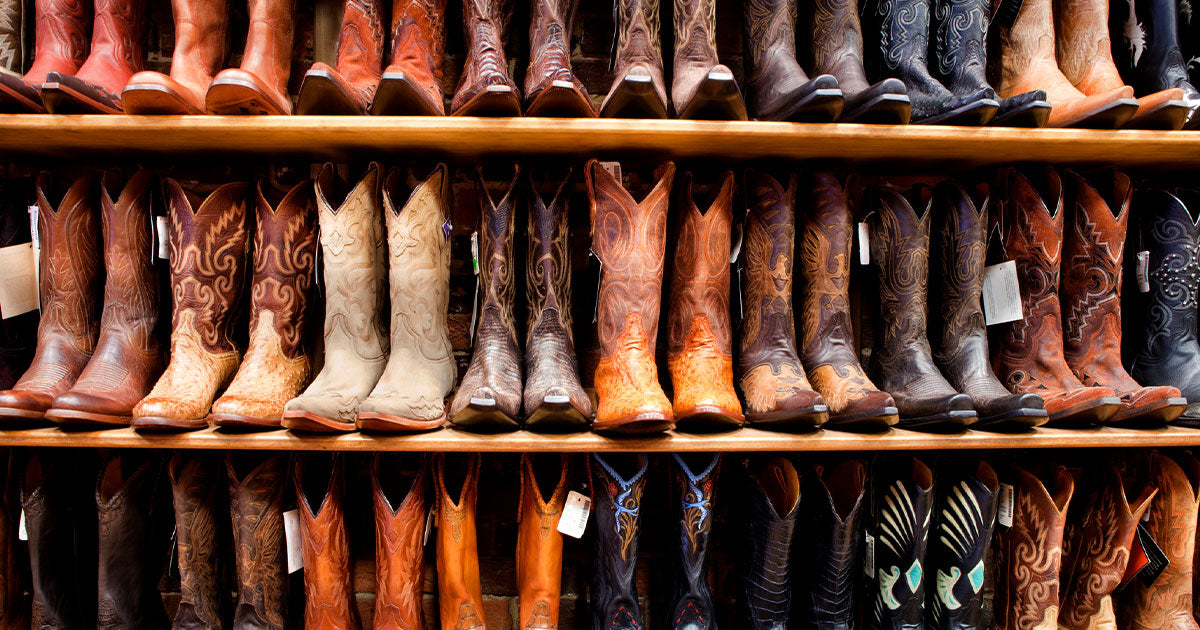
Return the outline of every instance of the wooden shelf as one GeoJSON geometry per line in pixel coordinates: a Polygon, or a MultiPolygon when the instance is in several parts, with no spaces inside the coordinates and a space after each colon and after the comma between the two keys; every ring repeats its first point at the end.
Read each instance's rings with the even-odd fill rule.
{"type": "Polygon", "coordinates": [[[1200,166],[1200,132],[1165,131],[986,128],[664,120],[423,117],[344,117],[90,116],[0,115],[0,151],[7,156],[94,157],[162,155],[185,157],[240,154],[303,157],[315,159],[383,159],[416,155],[468,159],[489,155],[567,155],[577,157],[631,156],[651,158],[719,157],[726,160],[777,158],[804,160],[909,161],[967,166],[1027,162],[1107,164],[1181,169],[1200,166]]]}

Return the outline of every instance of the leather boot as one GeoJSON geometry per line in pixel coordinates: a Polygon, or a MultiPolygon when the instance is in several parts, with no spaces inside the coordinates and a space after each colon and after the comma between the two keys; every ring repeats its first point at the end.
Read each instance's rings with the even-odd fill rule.
{"type": "Polygon", "coordinates": [[[1124,577],[1138,523],[1159,489],[1146,485],[1133,501],[1129,501],[1130,485],[1115,467],[1109,467],[1082,510],[1073,510],[1068,521],[1064,538],[1062,576],[1063,591],[1059,625],[1061,630],[1095,630],[1117,627],[1111,594],[1124,577]]]}
{"type": "Polygon", "coordinates": [[[304,392],[286,403],[282,425],[291,429],[318,432],[352,432],[360,404],[370,393],[383,373],[389,350],[388,327],[383,306],[387,295],[387,252],[379,202],[379,165],[372,162],[363,178],[352,189],[336,175],[332,164],[326,164],[314,184],[318,211],[324,291],[326,296],[324,334],[324,367],[304,392]]]}
{"type": "Polygon", "coordinates": [[[668,364],[674,391],[673,414],[680,427],[722,426],[735,428],[744,422],[741,406],[733,387],[732,370],[732,335],[729,314],[729,260],[734,180],[732,172],[726,171],[720,176],[720,185],[704,186],[700,192],[703,198],[712,200],[703,214],[696,200],[692,172],[685,172],[682,185],[682,210],[678,229],[668,317],[668,364]]]}
{"type": "Polygon", "coordinates": [[[100,291],[103,280],[99,214],[94,206],[95,178],[89,175],[80,178],[53,204],[49,199],[60,193],[51,189],[51,175],[42,172],[37,184],[41,316],[37,330],[37,350],[30,366],[11,390],[0,391],[0,417],[10,420],[41,420],[55,397],[67,391],[75,382],[93,355],[99,332],[100,291]]]}
{"type": "Polygon", "coordinates": [[[283,630],[287,615],[288,582],[282,504],[287,477],[286,456],[281,454],[229,453],[226,460],[237,574],[237,597],[232,626],[233,630],[283,630]]]}
{"type": "Polygon", "coordinates": [[[1112,51],[1121,74],[1139,94],[1149,94],[1175,89],[1183,90],[1182,99],[1188,110],[1186,127],[1193,129],[1200,120],[1194,115],[1200,104],[1200,93],[1189,79],[1188,65],[1180,48],[1180,22],[1178,14],[1178,3],[1174,0],[1137,0],[1129,3],[1114,3],[1110,5],[1110,28],[1126,35],[1112,45],[1112,51]]]}
{"type": "Polygon", "coordinates": [[[981,627],[984,598],[983,589],[986,572],[985,560],[992,537],[998,503],[999,482],[996,473],[986,461],[979,460],[973,468],[952,468],[950,473],[938,479],[931,538],[926,567],[935,580],[933,595],[926,603],[926,627],[932,630],[960,630],[981,627]]]}
{"type": "Polygon", "coordinates": [[[589,460],[589,475],[592,479],[594,520],[596,526],[590,599],[593,618],[592,630],[638,630],[643,627],[634,572],[637,564],[640,511],[648,466],[648,459],[643,455],[626,454],[616,455],[592,453],[589,460]]]}
{"type": "Polygon", "coordinates": [[[511,10],[511,0],[463,0],[463,17],[467,54],[458,87],[451,102],[452,116],[503,116],[516,117],[521,115],[519,91],[509,75],[504,47],[511,10]]]}
{"type": "Polygon", "coordinates": [[[457,370],[452,353],[447,322],[450,266],[450,244],[446,225],[449,214],[446,201],[449,197],[446,165],[440,163],[423,182],[400,183],[400,170],[392,169],[385,180],[382,194],[389,252],[389,272],[391,321],[390,356],[382,375],[368,397],[360,403],[356,423],[361,430],[408,431],[435,429],[445,424],[447,416],[444,400],[453,388],[457,370]]]}
{"type": "Polygon", "coordinates": [[[376,550],[376,582],[374,627],[423,629],[422,596],[425,572],[423,535],[428,508],[426,504],[427,468],[424,458],[419,460],[415,471],[408,468],[395,454],[375,453],[370,471],[373,492],[376,550]]]}
{"type": "Polygon", "coordinates": [[[304,622],[306,628],[333,630],[356,630],[361,627],[352,584],[352,565],[343,508],[343,466],[341,454],[300,455],[295,459],[293,477],[299,510],[305,598],[304,622]]]}
{"type": "Polygon", "coordinates": [[[922,628],[924,619],[925,567],[933,501],[934,481],[932,472],[920,459],[913,458],[886,465],[875,473],[870,529],[875,543],[874,566],[876,573],[871,579],[874,596],[867,613],[865,627],[870,630],[922,628]]]}
{"type": "Polygon", "coordinates": [[[439,453],[434,455],[436,494],[436,515],[438,526],[436,545],[438,592],[441,626],[443,630],[484,630],[482,599],[476,533],[476,507],[480,458],[478,454],[466,454],[465,471],[461,460],[451,466],[451,483],[447,482],[445,454],[439,453]]]}
{"type": "Polygon", "coordinates": [[[164,462],[160,455],[152,455],[144,459],[140,456],[122,455],[108,460],[102,467],[95,489],[99,526],[98,629],[107,630],[141,629],[162,630],[172,627],[157,587],[163,571],[162,563],[170,547],[171,514],[168,510],[164,462]]]}
{"type": "Polygon", "coordinates": [[[209,114],[230,115],[246,114],[257,115],[291,115],[292,104],[287,88],[290,75],[294,33],[295,0],[248,0],[249,29],[240,67],[221,70],[209,86],[205,98],[205,108],[209,114]]]}
{"type": "Polygon", "coordinates": [[[970,396],[959,392],[943,377],[934,362],[927,335],[929,242],[932,196],[928,187],[918,186],[908,191],[908,197],[889,185],[875,189],[869,218],[871,258],[879,269],[879,316],[869,368],[873,380],[893,396],[900,415],[900,427],[966,426],[973,423],[977,416],[970,396]]]}
{"type": "Polygon", "coordinates": [[[773,457],[760,463],[745,458],[741,463],[743,497],[746,520],[742,530],[739,569],[739,589],[737,595],[737,617],[740,627],[746,630],[788,630],[791,618],[793,537],[801,498],[800,479],[793,465],[785,458],[773,457]]]}
{"type": "Polygon", "coordinates": [[[655,354],[665,250],[668,199],[675,169],[674,162],[665,162],[656,169],[652,178],[646,179],[644,173],[628,172],[628,181],[642,200],[637,202],[622,179],[615,176],[594,159],[584,167],[591,210],[592,248],[601,265],[597,304],[597,334],[601,351],[594,378],[598,404],[594,429],[600,431],[651,433],[667,430],[674,427],[672,407],[659,385],[655,354]]]}
{"type": "Polygon", "coordinates": [[[1033,427],[1044,424],[1048,417],[1041,396],[1035,393],[1013,394],[999,381],[992,368],[981,300],[987,236],[989,196],[986,184],[977,187],[973,195],[956,182],[946,180],[934,188],[934,225],[938,231],[933,240],[930,303],[935,314],[930,321],[929,336],[933,343],[935,361],[943,374],[955,389],[971,396],[979,419],[976,426],[993,425],[1033,427]]]}
{"type": "Polygon", "coordinates": [[[1104,421],[1119,409],[1120,402],[1111,388],[1085,386],[1071,371],[1064,356],[1062,316],[1059,298],[1059,279],[1062,256],[1063,212],[1063,186],[1056,172],[1047,167],[1039,180],[1032,180],[1011,168],[1001,175],[1004,198],[1002,208],[993,218],[993,223],[1000,236],[1004,260],[1015,260],[1022,301],[1023,319],[993,326],[991,345],[993,366],[999,378],[1012,393],[1035,393],[1041,395],[1051,422],[1104,421]]]}
{"type": "Polygon", "coordinates": [[[180,580],[180,599],[172,627],[193,630],[224,630],[229,620],[229,586],[227,582],[228,516],[228,498],[222,488],[224,484],[221,457],[211,454],[191,454],[178,450],[168,466],[174,502],[177,557],[180,580]]]}
{"type": "Polygon", "coordinates": [[[708,580],[708,554],[714,517],[712,504],[719,474],[721,457],[719,453],[687,455],[672,453],[674,486],[677,495],[679,510],[677,521],[680,527],[676,541],[672,596],[670,602],[668,622],[672,630],[706,630],[716,627],[714,608],[708,580]]]}
{"type": "MultiPolygon", "coordinates": [[[[740,90],[731,70],[719,62],[716,41],[715,0],[675,0],[673,15],[674,27],[674,58],[671,94],[672,107],[676,118],[726,120],[747,120],[747,114],[740,90]]],[[[802,73],[795,80],[807,82],[802,73]]]]}
{"type": "Polygon", "coordinates": [[[164,265],[153,260],[149,187],[152,177],[149,171],[140,171],[119,188],[119,173],[107,172],[102,180],[101,199],[105,275],[104,298],[98,341],[91,359],[68,391],[55,397],[45,417],[57,422],[73,424],[129,424],[134,405],[144,398],[161,372],[164,357],[158,322],[160,308],[159,289],[164,265]],[[122,190],[115,201],[112,192],[122,190]]]}
{"type": "Polygon", "coordinates": [[[163,187],[170,214],[171,282],[174,296],[170,360],[168,367],[149,394],[133,408],[133,427],[152,429],[190,430],[204,427],[216,392],[226,386],[238,368],[240,357],[233,339],[236,315],[244,274],[245,251],[247,246],[245,183],[229,183],[218,188],[201,202],[199,196],[183,189],[175,180],[166,179],[163,187]]]}
{"type": "Polygon", "coordinates": [[[600,117],[667,119],[667,97],[664,82],[660,35],[660,0],[615,0],[614,9],[615,32],[613,54],[609,65],[614,71],[614,80],[601,106],[600,117]]]}
{"type": "Polygon", "coordinates": [[[1068,315],[1064,321],[1064,355],[1073,372],[1084,385],[1110,387],[1120,396],[1121,406],[1106,422],[1113,423],[1136,419],[1169,423],[1182,413],[1188,403],[1177,388],[1166,386],[1143,387],[1134,380],[1121,364],[1121,277],[1132,186],[1128,177],[1118,172],[1110,173],[1112,188],[1102,193],[1076,173],[1068,171],[1065,204],[1071,211],[1070,223],[1064,238],[1063,253],[1066,268],[1063,277],[1063,299],[1068,315]]]}
{"type": "Polygon", "coordinates": [[[810,570],[798,573],[799,591],[805,594],[801,596],[797,616],[807,622],[803,627],[819,630],[848,630],[855,627],[859,606],[855,590],[858,572],[862,565],[860,560],[863,520],[867,481],[866,466],[862,460],[850,459],[828,469],[816,465],[803,479],[799,540],[795,553],[810,559],[810,570]]]}
{"type": "Polygon", "coordinates": [[[293,187],[276,206],[263,194],[263,184],[260,180],[256,188],[255,203],[256,210],[249,343],[245,357],[230,385],[212,407],[210,418],[216,425],[245,428],[279,428],[285,404],[308,382],[311,374],[309,359],[305,351],[304,338],[308,330],[307,314],[313,285],[317,240],[317,230],[312,182],[306,181],[293,187]]]}
{"type": "MultiPolygon", "coordinates": [[[[8,319],[0,320],[0,391],[10,389],[30,365],[35,351],[37,331],[40,313],[35,310],[8,319]]],[[[0,183],[0,248],[31,243],[30,218],[26,203],[33,184],[33,179],[12,179],[0,183]]]]}
{"type": "Polygon", "coordinates": [[[518,516],[518,533],[516,551],[516,566],[519,601],[518,627],[524,630],[556,630],[559,626],[559,604],[562,581],[562,534],[556,529],[566,502],[569,461],[565,454],[560,454],[555,462],[550,454],[545,461],[536,461],[532,454],[522,454],[520,462],[521,495],[518,516]]]}
{"type": "Polygon", "coordinates": [[[60,76],[75,73],[84,62],[87,55],[92,13],[90,3],[67,0],[34,0],[35,45],[35,55],[34,62],[23,76],[0,72],[0,113],[46,113],[40,94],[41,86],[51,72],[60,76]]]}
{"type": "Polygon", "coordinates": [[[497,202],[489,190],[482,171],[478,171],[478,195],[481,205],[479,239],[479,314],[471,362],[454,397],[450,411],[450,421],[459,426],[483,429],[515,429],[519,424],[522,401],[522,369],[523,359],[514,315],[516,291],[513,244],[515,229],[516,190],[520,172],[519,165],[514,164],[512,180],[503,188],[504,194],[497,202]]]}
{"type": "Polygon", "coordinates": [[[842,186],[831,173],[813,173],[808,189],[809,207],[803,213],[803,238],[800,248],[800,260],[803,273],[800,354],[811,382],[829,406],[829,427],[887,427],[899,421],[893,397],[873,386],[861,367],[855,349],[849,295],[851,244],[851,216],[842,186]]]}
{"type": "Polygon", "coordinates": [[[226,53],[228,9],[226,0],[171,0],[175,27],[175,43],[169,76],[152,70],[135,73],[121,92],[121,101],[124,111],[129,114],[197,115],[205,113],[205,94],[215,74],[223,67],[226,53]]]}
{"type": "Polygon", "coordinates": [[[21,515],[20,491],[21,485],[18,449],[5,449],[2,455],[3,477],[0,481],[0,548],[0,602],[0,628],[7,630],[29,630],[29,614],[31,603],[28,594],[30,590],[28,546],[19,541],[19,526],[21,515]]]}
{"type": "Polygon", "coordinates": [[[373,101],[380,80],[385,47],[384,33],[383,0],[347,0],[344,4],[335,68],[319,61],[314,63],[304,76],[299,92],[296,113],[300,115],[365,115],[373,101]]]}
{"type": "Polygon", "coordinates": [[[821,74],[810,80],[797,60],[795,24],[797,11],[795,0],[751,0],[745,4],[746,40],[749,54],[747,60],[752,68],[746,82],[747,99],[750,104],[750,115],[757,120],[793,120],[817,122],[833,122],[841,113],[844,104],[837,80],[832,74],[821,74]]]}
{"type": "Polygon", "coordinates": [[[835,77],[844,99],[844,109],[839,120],[843,122],[897,124],[908,124],[911,114],[911,105],[904,83],[896,78],[886,78],[874,84],[868,82],[863,60],[863,39],[857,0],[814,0],[806,3],[808,20],[803,34],[809,36],[813,72],[820,76],[829,75],[835,77]]]}
{"type": "Polygon", "coordinates": [[[445,115],[443,88],[443,61],[445,42],[445,24],[446,0],[392,0],[391,60],[383,73],[371,107],[371,113],[377,115],[445,115]]]}
{"type": "Polygon", "coordinates": [[[48,72],[40,90],[42,100],[47,111],[52,114],[122,114],[121,92],[132,75],[142,70],[146,55],[145,48],[146,0],[95,0],[92,35],[89,56],[75,72],[48,72]]]}
{"type": "Polygon", "coordinates": [[[571,46],[571,36],[578,0],[532,0],[529,35],[530,59],[524,86],[527,116],[551,116],[585,118],[596,118],[596,111],[589,98],[587,90],[572,71],[570,62],[571,46]]]}
{"type": "Polygon", "coordinates": [[[811,388],[796,350],[795,318],[792,307],[795,236],[795,207],[797,176],[789,173],[786,189],[773,177],[765,172],[747,169],[745,173],[748,207],[744,233],[745,262],[740,265],[745,296],[739,357],[740,386],[746,403],[746,418],[749,423],[762,426],[818,426],[828,419],[826,402],[811,388]]]}
{"type": "Polygon", "coordinates": [[[525,425],[532,429],[548,429],[577,430],[586,428],[593,415],[592,403],[580,384],[573,333],[569,220],[572,174],[569,169],[547,204],[531,176],[527,178],[527,192],[529,196],[527,269],[525,287],[528,314],[525,345],[526,367],[523,402],[525,425]]]}
{"type": "Polygon", "coordinates": [[[0,71],[9,74],[20,74],[26,65],[24,57],[25,45],[25,26],[26,22],[23,3],[10,1],[0,4],[0,71]]]}

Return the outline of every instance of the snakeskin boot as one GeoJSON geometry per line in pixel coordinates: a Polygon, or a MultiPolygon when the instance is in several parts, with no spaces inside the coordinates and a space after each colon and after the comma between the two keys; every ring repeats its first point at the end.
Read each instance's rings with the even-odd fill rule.
{"type": "Polygon", "coordinates": [[[596,118],[596,111],[583,84],[571,70],[571,34],[579,0],[532,0],[529,34],[530,57],[524,85],[527,116],[596,118]]]}
{"type": "Polygon", "coordinates": [[[458,86],[451,103],[451,114],[457,116],[521,116],[519,90],[509,75],[504,48],[508,25],[512,11],[511,0],[463,0],[463,24],[466,46],[466,56],[458,86]]]}
{"type": "Polygon", "coordinates": [[[849,630],[855,626],[861,594],[856,593],[856,578],[862,566],[860,559],[864,509],[868,501],[866,466],[862,460],[850,459],[830,467],[816,465],[804,476],[798,538],[796,553],[811,559],[810,570],[798,573],[795,577],[799,583],[797,590],[802,593],[796,615],[805,622],[803,627],[815,630],[849,630]]]}
{"type": "Polygon", "coordinates": [[[786,630],[791,626],[793,537],[800,508],[801,490],[799,477],[793,465],[785,458],[774,457],[761,463],[745,459],[740,463],[746,524],[742,531],[742,553],[739,564],[740,584],[737,601],[737,617],[742,627],[748,630],[786,630]]]}

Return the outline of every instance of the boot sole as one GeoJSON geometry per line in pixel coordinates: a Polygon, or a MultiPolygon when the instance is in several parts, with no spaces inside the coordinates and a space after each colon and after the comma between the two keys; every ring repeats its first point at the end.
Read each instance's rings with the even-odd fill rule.
{"type": "Polygon", "coordinates": [[[748,120],[746,108],[736,81],[731,73],[719,72],[709,72],[690,101],[678,114],[677,118],[699,120],[726,120],[743,121],[748,120]]]}
{"type": "Polygon", "coordinates": [[[966,104],[948,112],[922,120],[912,122],[923,125],[968,126],[976,127],[986,125],[994,116],[999,109],[999,102],[993,99],[981,99],[970,103],[966,104]]]}
{"type": "Polygon", "coordinates": [[[1098,423],[1102,422],[1113,415],[1120,407],[1119,397],[1105,397],[1092,401],[1080,404],[1049,415],[1048,423],[1069,424],[1075,423],[1079,424],[1098,423]]]}
{"type": "Polygon", "coordinates": [[[1183,128],[1191,111],[1183,100],[1169,100],[1149,109],[1139,108],[1123,127],[1130,129],[1163,130],[1179,130],[1183,128]]]}
{"type": "Polygon", "coordinates": [[[855,414],[830,414],[829,420],[823,428],[838,430],[875,432],[885,431],[899,422],[898,409],[893,406],[879,408],[875,410],[862,412],[855,414]]]}
{"type": "Polygon", "coordinates": [[[189,105],[178,93],[164,86],[156,84],[129,84],[122,92],[121,98],[123,107],[126,113],[133,115],[200,115],[206,112],[189,105]]]}
{"type": "Polygon", "coordinates": [[[827,405],[814,405],[809,407],[768,412],[763,414],[746,413],[746,423],[756,428],[772,430],[782,430],[806,428],[816,428],[828,422],[829,418],[827,405]]]}
{"type": "Polygon", "coordinates": [[[281,428],[282,424],[280,418],[270,418],[224,413],[210,413],[208,419],[213,425],[224,428],[239,430],[268,430],[281,428]]]}
{"type": "Polygon", "coordinates": [[[652,79],[648,76],[638,75],[627,75],[613,88],[599,117],[610,118],[656,119],[668,119],[666,106],[654,88],[652,79]]]}
{"type": "Polygon", "coordinates": [[[901,417],[897,427],[911,430],[934,431],[944,430],[951,431],[959,430],[975,423],[978,415],[974,409],[969,410],[952,410],[920,417],[911,418],[901,417]]]}
{"type": "Polygon", "coordinates": [[[499,410],[496,401],[490,399],[476,398],[471,398],[469,404],[450,420],[455,427],[474,432],[501,432],[514,431],[520,428],[518,420],[499,410]]]}
{"type": "Polygon", "coordinates": [[[1115,424],[1124,422],[1154,424],[1170,423],[1180,416],[1186,408],[1188,399],[1180,397],[1165,399],[1152,404],[1139,407],[1119,410],[1106,420],[1105,424],[1115,424]]]}
{"type": "Polygon", "coordinates": [[[430,431],[441,428],[446,422],[448,413],[444,412],[439,418],[431,420],[419,420],[376,412],[359,412],[356,417],[355,424],[362,431],[398,433],[408,433],[430,431]]]}
{"type": "Polygon", "coordinates": [[[1120,129],[1136,112],[1139,106],[1137,99],[1125,98],[1106,103],[1094,109],[1056,124],[1055,127],[1062,128],[1066,127],[1092,129],[1120,129]]]}
{"type": "Polygon", "coordinates": [[[206,108],[210,113],[220,115],[286,115],[288,112],[281,111],[252,84],[235,79],[225,78],[214,80],[206,93],[206,108]]]}
{"type": "Polygon", "coordinates": [[[202,429],[208,426],[207,417],[190,420],[184,420],[176,418],[158,417],[133,417],[129,424],[138,431],[157,432],[182,432],[202,429]]]}
{"type": "Polygon", "coordinates": [[[385,116],[444,116],[444,110],[440,110],[434,107],[417,87],[411,82],[406,74],[397,72],[383,74],[371,107],[371,114],[385,116]]]}
{"type": "Polygon", "coordinates": [[[677,430],[691,432],[712,432],[732,430],[742,427],[745,423],[744,417],[740,414],[734,414],[718,407],[700,406],[679,414],[675,414],[675,422],[677,430]]]}
{"type": "Polygon", "coordinates": [[[672,430],[675,425],[672,416],[657,412],[651,412],[622,417],[603,423],[593,423],[593,430],[598,433],[604,433],[624,435],[634,435],[657,434],[672,430]]]}
{"type": "Polygon", "coordinates": [[[570,81],[556,80],[543,90],[526,108],[525,116],[534,117],[596,118],[597,114],[590,101],[580,93],[570,81]]]}
{"type": "MultiPolygon", "coordinates": [[[[42,100],[48,113],[59,115],[97,114],[110,115],[115,115],[124,113],[120,106],[115,106],[109,102],[99,100],[76,85],[72,85],[66,81],[84,82],[73,77],[63,77],[63,82],[53,79],[58,73],[52,73],[47,77],[47,82],[42,84],[40,92],[42,100]]],[[[115,102],[120,103],[119,96],[115,102]]],[[[94,89],[102,91],[99,87],[94,89]]]]}
{"type": "Polygon", "coordinates": [[[484,90],[474,96],[457,111],[451,115],[455,116],[500,117],[521,117],[520,103],[514,91],[508,85],[490,85],[484,90]]]}
{"type": "Polygon", "coordinates": [[[571,405],[566,397],[548,396],[543,399],[543,403],[532,412],[525,420],[525,427],[531,431],[540,432],[576,432],[586,430],[590,419],[586,417],[571,405]]]}
{"type": "Polygon", "coordinates": [[[1044,409],[1024,408],[1018,408],[990,416],[979,418],[972,427],[973,429],[1002,430],[1020,430],[1032,428],[1044,425],[1049,419],[1049,415],[1044,409]]]}
{"type": "Polygon", "coordinates": [[[1051,103],[1045,101],[1033,101],[1017,109],[997,115],[986,126],[995,127],[1034,128],[1043,128],[1047,125],[1052,109],[1051,103]]]}
{"type": "Polygon", "coordinates": [[[299,94],[296,110],[297,115],[328,115],[351,116],[365,115],[366,111],[344,90],[342,85],[334,79],[332,74],[322,70],[309,70],[304,77],[299,94]]]}
{"type": "Polygon", "coordinates": [[[318,433],[346,433],[356,431],[355,424],[327,418],[307,411],[285,411],[281,423],[283,427],[294,431],[318,433]]]}
{"type": "Polygon", "coordinates": [[[11,113],[46,113],[45,106],[41,101],[39,91],[23,81],[20,77],[3,73],[0,73],[0,112],[11,113]]]}
{"type": "Polygon", "coordinates": [[[13,407],[0,407],[0,417],[8,419],[37,420],[45,420],[45,412],[13,407]]]}
{"type": "Polygon", "coordinates": [[[911,121],[911,101],[907,95],[887,93],[879,95],[856,108],[843,116],[839,121],[845,123],[906,125],[911,121]]]}
{"type": "Polygon", "coordinates": [[[45,412],[45,418],[60,424],[71,425],[111,425],[128,426],[132,419],[132,415],[120,415],[106,414],[70,409],[52,409],[45,412]]]}

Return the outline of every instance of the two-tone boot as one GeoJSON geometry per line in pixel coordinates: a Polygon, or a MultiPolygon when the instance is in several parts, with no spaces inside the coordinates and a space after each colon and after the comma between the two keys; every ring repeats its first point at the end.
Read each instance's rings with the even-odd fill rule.
{"type": "Polygon", "coordinates": [[[292,102],[287,90],[290,75],[295,27],[295,0],[248,0],[247,10],[249,26],[240,67],[223,69],[214,78],[205,95],[205,108],[208,113],[222,115],[291,115],[292,102]]]}
{"type": "Polygon", "coordinates": [[[252,628],[264,630],[283,630],[288,616],[288,581],[283,516],[283,498],[287,483],[287,455],[247,453],[229,453],[226,458],[226,474],[229,492],[236,566],[236,602],[231,628],[252,628]]]}
{"type": "Polygon", "coordinates": [[[600,117],[663,119],[668,117],[667,93],[663,76],[660,24],[660,0],[616,0],[614,11],[616,35],[610,66],[614,69],[614,80],[600,108],[600,117]]]}
{"type": "Polygon", "coordinates": [[[586,89],[570,67],[571,36],[578,0],[531,0],[531,15],[529,33],[530,60],[524,83],[525,115],[588,118],[596,116],[596,111],[590,100],[586,89]]]}
{"type": "Polygon", "coordinates": [[[466,45],[466,57],[458,85],[451,103],[451,114],[458,116],[506,116],[513,117],[521,115],[520,96],[517,87],[509,75],[504,48],[509,20],[512,12],[511,0],[463,0],[463,23],[466,45]]]}
{"type": "Polygon", "coordinates": [[[871,519],[868,525],[874,544],[873,566],[875,571],[869,582],[872,592],[865,616],[865,627],[871,630],[897,630],[922,627],[924,618],[926,552],[929,538],[934,495],[934,480],[932,470],[917,458],[906,458],[876,466],[871,505],[871,519]]]}
{"type": "Polygon", "coordinates": [[[938,478],[926,566],[933,581],[927,587],[925,611],[927,627],[933,630],[955,630],[980,627],[984,600],[983,587],[988,568],[984,563],[992,538],[998,505],[999,481],[995,472],[987,462],[979,461],[973,466],[955,463],[944,465],[948,472],[938,478]]]}
{"type": "Polygon", "coordinates": [[[121,92],[131,77],[142,69],[146,59],[145,42],[147,0],[94,0],[94,15],[89,56],[77,70],[68,73],[48,72],[40,89],[41,98],[47,111],[52,114],[122,114],[121,92]]]}
{"type": "Polygon", "coordinates": [[[304,76],[298,96],[296,111],[297,115],[365,115],[372,104],[381,75],[385,46],[384,0],[347,0],[344,4],[341,27],[337,44],[337,54],[334,68],[322,62],[315,62],[304,76]]]}
{"type": "Polygon", "coordinates": [[[443,61],[446,35],[445,30],[446,0],[393,0],[391,37],[389,62],[382,75],[371,106],[371,113],[375,115],[445,115],[443,88],[443,61]]]}
{"type": "Polygon", "coordinates": [[[1200,104],[1200,94],[1189,76],[1189,63],[1181,48],[1182,20],[1191,20],[1191,4],[1167,0],[1136,0],[1132,2],[1110,4],[1110,30],[1124,35],[1112,43],[1112,53],[1122,76],[1139,94],[1151,94],[1173,89],[1183,90],[1182,100],[1188,110],[1185,128],[1195,129],[1200,120],[1195,114],[1200,104]]]}
{"type": "Polygon", "coordinates": [[[684,454],[672,453],[672,483],[678,510],[674,519],[679,527],[677,535],[672,537],[674,542],[671,596],[669,600],[667,623],[672,630],[708,630],[716,627],[715,612],[708,580],[708,560],[711,534],[715,517],[713,503],[721,459],[721,454],[684,454]]]}
{"type": "Polygon", "coordinates": [[[557,527],[566,503],[569,462],[567,455],[542,455],[522,454],[520,461],[520,495],[518,513],[518,531],[516,549],[516,570],[519,599],[518,627],[527,630],[557,630],[559,626],[559,605],[562,582],[562,556],[563,538],[557,527]]]}
{"type": "Polygon", "coordinates": [[[434,458],[435,506],[438,529],[436,536],[437,589],[442,630],[485,630],[476,533],[476,512],[480,459],[479,454],[465,455],[465,463],[460,459],[447,465],[445,454],[437,453],[434,458]]]}
{"type": "Polygon", "coordinates": [[[810,79],[797,59],[795,23],[797,14],[796,0],[752,0],[745,3],[745,39],[748,49],[747,61],[751,68],[746,81],[746,89],[750,116],[758,120],[791,120],[817,122],[833,122],[842,112],[844,103],[837,78],[825,71],[810,79]]]}
{"type": "Polygon", "coordinates": [[[794,553],[810,559],[810,570],[798,573],[796,590],[802,594],[796,603],[801,608],[795,611],[796,617],[805,621],[805,627],[823,630],[853,628],[858,614],[858,596],[855,587],[860,568],[865,508],[868,503],[866,464],[860,459],[850,459],[832,466],[816,465],[804,475],[797,536],[794,553]]]}
{"type": "Polygon", "coordinates": [[[811,70],[818,75],[829,75],[835,78],[842,93],[844,105],[839,120],[843,122],[897,124],[907,124],[911,116],[911,105],[905,84],[899,78],[889,77],[872,84],[868,79],[864,65],[863,38],[857,0],[813,0],[806,3],[806,27],[800,35],[808,37],[810,44],[807,48],[812,60],[811,70]]]}
{"type": "Polygon", "coordinates": [[[791,462],[780,456],[763,461],[742,460],[739,465],[745,522],[741,538],[741,554],[738,566],[737,618],[741,627],[751,630],[786,630],[791,627],[792,609],[792,559],[794,550],[793,539],[800,507],[801,493],[800,478],[791,462]]]}
{"type": "Polygon", "coordinates": [[[215,75],[223,68],[226,54],[228,10],[226,0],[172,0],[172,11],[174,19],[174,47],[169,75],[153,71],[142,71],[131,76],[121,92],[121,105],[126,114],[139,114],[197,115],[205,113],[205,94],[215,75]]]}
{"type": "Polygon", "coordinates": [[[21,477],[20,464],[22,460],[17,449],[6,449],[0,453],[0,524],[0,577],[0,622],[0,628],[7,630],[25,630],[29,628],[30,598],[29,560],[27,545],[21,543],[19,533],[22,509],[20,499],[21,477]]]}
{"type": "Polygon", "coordinates": [[[298,456],[294,461],[293,478],[298,506],[303,564],[305,602],[304,617],[305,627],[335,630],[356,630],[361,626],[352,583],[352,567],[343,504],[343,465],[341,453],[298,456]]]}
{"type": "Polygon", "coordinates": [[[592,613],[592,629],[597,630],[639,630],[643,625],[634,573],[636,569],[639,541],[640,512],[648,467],[648,460],[644,455],[624,454],[613,455],[594,453],[589,456],[589,467],[593,490],[593,509],[596,528],[590,598],[592,613]]]}
{"type": "Polygon", "coordinates": [[[728,120],[747,120],[747,114],[740,90],[731,70],[719,62],[716,44],[716,0],[675,0],[673,13],[674,35],[674,46],[671,97],[672,108],[676,118],[728,120]]]}
{"type": "Polygon", "coordinates": [[[180,581],[180,598],[174,619],[174,627],[202,630],[220,630],[226,627],[231,609],[229,598],[230,586],[227,582],[228,566],[229,524],[228,498],[223,468],[223,458],[214,454],[177,451],[168,466],[174,506],[177,558],[180,581]]]}
{"type": "Polygon", "coordinates": [[[428,467],[424,458],[417,459],[415,468],[399,454],[375,453],[370,470],[374,511],[376,583],[374,621],[376,627],[423,628],[422,596],[425,570],[423,536],[428,511],[426,497],[428,467]]]}
{"type": "Polygon", "coordinates": [[[92,13],[90,3],[67,0],[35,0],[34,4],[34,42],[35,58],[29,69],[24,75],[0,72],[0,112],[11,113],[45,113],[45,107],[41,99],[40,90],[50,72],[60,76],[76,73],[87,57],[92,13]]]}

